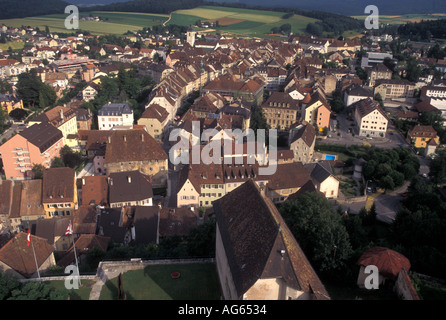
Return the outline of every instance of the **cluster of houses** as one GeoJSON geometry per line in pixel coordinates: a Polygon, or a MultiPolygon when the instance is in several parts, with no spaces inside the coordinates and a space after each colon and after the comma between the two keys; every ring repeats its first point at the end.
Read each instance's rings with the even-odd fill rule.
{"type": "MultiPolygon", "coordinates": [[[[347,63],[361,47],[358,41],[325,40],[306,36],[291,36],[288,41],[220,38],[209,41],[197,40],[196,31],[189,29],[185,43],[165,51],[163,47],[139,49],[106,44],[99,48],[84,46],[85,37],[73,37],[65,39],[34,36],[24,51],[22,62],[0,59],[0,75],[14,84],[17,74],[35,67],[43,82],[50,83],[57,93],[82,79],[88,83],[67,105],[55,107],[33,118],[27,127],[0,146],[5,180],[0,181],[0,227],[11,235],[0,248],[0,270],[26,278],[35,277],[36,267],[27,251],[25,232],[30,229],[37,253],[39,266],[42,271],[53,265],[65,266],[74,262],[73,245],[74,240],[81,259],[93,247],[106,251],[110,242],[129,244],[159,243],[160,239],[173,235],[186,236],[191,228],[196,227],[213,214],[218,219],[216,261],[225,298],[329,299],[328,294],[275,207],[288,199],[296,199],[305,192],[317,192],[332,200],[339,196],[339,181],[334,174],[331,161],[317,159],[314,150],[317,136],[333,126],[330,100],[336,90],[342,91],[346,106],[352,108],[360,135],[385,136],[389,119],[374,98],[377,92],[385,99],[413,97],[414,87],[404,81],[392,80],[381,62],[370,68],[369,84],[365,85],[347,63]],[[170,151],[177,141],[166,141],[174,128],[191,144],[199,141],[201,151],[217,140],[232,146],[236,143],[226,130],[249,130],[253,114],[260,110],[270,127],[286,135],[289,147],[270,150],[264,142],[255,143],[255,153],[244,140],[239,148],[223,149],[216,162],[181,163],[174,166],[169,162],[170,151]],[[122,65],[126,70],[135,65],[139,76],[150,75],[156,83],[146,100],[145,110],[138,119],[127,102],[107,102],[98,112],[97,119],[87,110],[79,107],[81,103],[91,100],[101,91],[101,77],[116,75],[122,65]],[[64,146],[80,151],[91,169],[82,171],[66,167],[49,168],[64,146]],[[107,64],[76,52],[76,46],[108,57],[107,64]],[[274,158],[278,159],[273,174],[262,174],[274,158]],[[34,168],[37,163],[44,168],[42,179],[36,179],[34,168]],[[168,201],[154,195],[159,188],[167,189],[168,201]],[[187,110],[181,111],[187,99],[197,96],[187,110]],[[64,235],[69,223],[74,227],[73,235],[64,235]],[[326,61],[335,63],[337,68],[324,68],[326,61]],[[199,123],[198,134],[193,128],[199,123]],[[61,258],[55,261],[53,252],[61,258]],[[96,119],[97,129],[91,128],[96,119]]],[[[5,100],[8,110],[24,107],[12,92],[5,100]]],[[[442,89],[424,90],[422,95],[434,99],[442,99],[442,89]]]]}

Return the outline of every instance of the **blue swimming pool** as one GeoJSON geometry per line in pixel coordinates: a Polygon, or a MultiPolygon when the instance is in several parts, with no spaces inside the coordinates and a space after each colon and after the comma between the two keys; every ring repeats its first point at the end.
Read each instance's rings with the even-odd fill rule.
{"type": "Polygon", "coordinates": [[[335,160],[335,156],[333,155],[325,155],[325,160],[335,160]]]}

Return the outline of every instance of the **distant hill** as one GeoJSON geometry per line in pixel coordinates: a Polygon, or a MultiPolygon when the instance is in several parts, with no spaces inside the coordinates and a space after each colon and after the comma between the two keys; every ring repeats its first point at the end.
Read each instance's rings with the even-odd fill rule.
{"type": "MultiPolygon", "coordinates": [[[[169,13],[176,10],[183,9],[188,9],[197,7],[206,3],[204,0],[133,0],[125,2],[117,2],[105,5],[88,7],[88,8],[82,10],[91,10],[104,11],[127,12],[159,13],[169,13]]],[[[92,0],[89,2],[102,1],[108,1],[106,0],[92,0]]],[[[71,2],[82,1],[84,0],[70,0],[71,2]]]]}
{"type": "Polygon", "coordinates": [[[442,0],[376,0],[372,1],[368,0],[342,0],[338,1],[328,0],[247,0],[213,0],[210,2],[219,3],[230,3],[238,5],[263,6],[270,7],[276,7],[297,8],[307,10],[323,11],[333,13],[350,16],[355,15],[362,15],[366,6],[372,4],[377,6],[380,14],[391,15],[416,13],[420,14],[425,13],[442,13],[446,12],[446,1],[442,0]]]}
{"type": "Polygon", "coordinates": [[[58,13],[64,13],[65,7],[69,4],[65,2],[60,0],[0,0],[0,19],[19,18],[49,14],[58,13]]]}
{"type": "Polygon", "coordinates": [[[88,6],[88,7],[100,5],[107,5],[113,3],[115,3],[126,2],[130,0],[67,0],[68,3],[71,4],[79,6],[88,6]]]}

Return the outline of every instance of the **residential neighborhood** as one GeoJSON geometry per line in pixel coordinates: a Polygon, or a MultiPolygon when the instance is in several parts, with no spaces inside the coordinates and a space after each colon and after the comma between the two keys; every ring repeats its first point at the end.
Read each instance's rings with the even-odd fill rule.
{"type": "MultiPolygon", "coordinates": [[[[367,265],[379,262],[379,284],[392,299],[421,300],[420,285],[413,279],[444,278],[440,271],[445,265],[444,239],[435,238],[444,231],[446,145],[446,60],[427,56],[427,52],[396,36],[378,37],[370,31],[352,39],[290,34],[275,38],[233,37],[201,31],[192,25],[179,40],[168,34],[148,41],[139,32],[111,37],[80,33],[69,36],[35,29],[2,26],[2,33],[27,43],[23,50],[0,50],[1,111],[0,162],[0,272],[25,281],[62,273],[70,265],[82,266],[81,274],[100,270],[105,262],[125,260],[132,265],[141,260],[180,259],[211,259],[220,291],[216,295],[225,300],[336,300],[345,283],[364,294],[367,265]],[[415,247],[410,235],[422,228],[427,240],[415,247]],[[431,224],[420,217],[428,211],[438,223],[428,238],[431,224]],[[334,282],[334,273],[346,276],[334,282]],[[412,213],[419,220],[407,222],[412,213]],[[398,40],[398,53],[392,46],[398,40]]],[[[103,21],[94,15],[85,21],[103,21]]]]}

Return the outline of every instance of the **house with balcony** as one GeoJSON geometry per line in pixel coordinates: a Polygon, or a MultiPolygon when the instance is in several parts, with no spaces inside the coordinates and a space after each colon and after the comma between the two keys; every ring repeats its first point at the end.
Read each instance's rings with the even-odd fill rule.
{"type": "Polygon", "coordinates": [[[40,164],[47,168],[51,165],[52,160],[56,157],[60,156],[60,151],[63,146],[63,132],[48,122],[41,122],[43,123],[35,124],[19,133],[14,136],[0,146],[0,153],[2,158],[6,179],[14,179],[23,180],[29,177],[31,170],[35,164],[40,164]]]}

